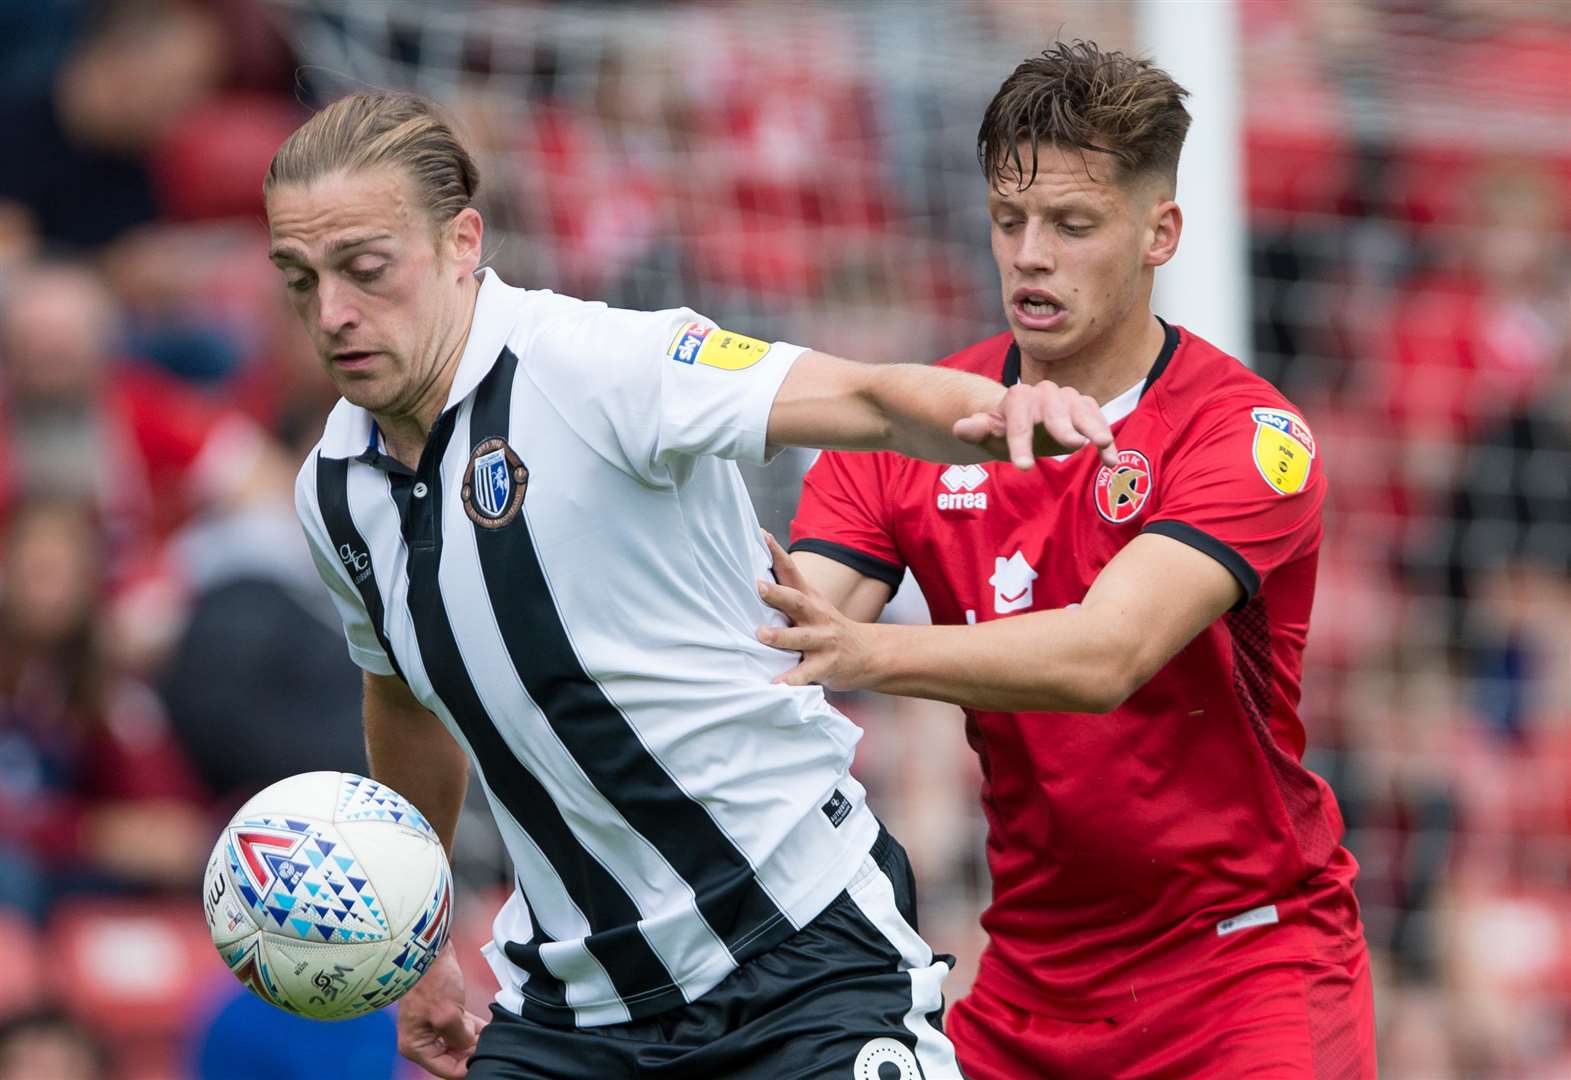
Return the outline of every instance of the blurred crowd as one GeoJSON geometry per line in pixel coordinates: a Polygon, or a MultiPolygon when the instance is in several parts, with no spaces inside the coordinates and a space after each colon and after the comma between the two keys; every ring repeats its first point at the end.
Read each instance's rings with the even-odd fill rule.
{"type": "MultiPolygon", "coordinates": [[[[275,778],[310,769],[362,769],[357,675],[294,523],[291,481],[334,399],[267,263],[259,181],[274,148],[314,104],[354,84],[410,86],[444,97],[480,155],[490,258],[513,282],[648,308],[684,304],[752,332],[867,360],[934,359],[1001,326],[972,149],[979,109],[1015,60],[1061,33],[1128,47],[1135,35],[1130,5],[1065,2],[892,3],[606,5],[592,18],[570,5],[293,4],[287,0],[52,0],[0,6],[0,956],[0,1080],[287,1076],[311,1058],[236,1060],[233,1048],[318,1040],[322,1053],[370,1053],[357,1078],[392,1075],[390,1020],[299,1029],[243,996],[207,945],[195,888],[216,830],[242,800],[275,778]]],[[[1377,966],[1383,1075],[1421,1080],[1571,1076],[1571,8],[1555,2],[1241,0],[1254,363],[1304,408],[1333,486],[1303,698],[1312,761],[1340,794],[1377,966]]],[[[953,989],[968,982],[987,890],[975,763],[949,707],[856,695],[838,702],[866,728],[858,769],[918,870],[927,937],[962,957],[953,989]]],[[[461,828],[457,867],[470,915],[459,936],[472,952],[507,870],[482,807],[461,828]]],[[[748,474],[765,525],[786,529],[804,459],[748,474]]],[[[906,589],[895,617],[924,617],[906,589]]]]}

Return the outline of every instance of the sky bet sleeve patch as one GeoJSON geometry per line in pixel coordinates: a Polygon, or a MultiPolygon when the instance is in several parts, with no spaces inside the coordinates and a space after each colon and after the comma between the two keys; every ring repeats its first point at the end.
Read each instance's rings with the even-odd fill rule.
{"type": "Polygon", "coordinates": [[[670,358],[684,364],[696,363],[723,370],[738,371],[753,366],[767,354],[771,344],[717,327],[710,327],[698,322],[688,322],[678,333],[667,350],[670,358]]]}
{"type": "Polygon", "coordinates": [[[1314,439],[1306,424],[1295,414],[1276,408],[1254,408],[1251,415],[1256,427],[1253,443],[1254,461],[1260,473],[1273,490],[1282,495],[1295,494],[1303,490],[1309,479],[1311,465],[1316,453],[1314,439]]]}

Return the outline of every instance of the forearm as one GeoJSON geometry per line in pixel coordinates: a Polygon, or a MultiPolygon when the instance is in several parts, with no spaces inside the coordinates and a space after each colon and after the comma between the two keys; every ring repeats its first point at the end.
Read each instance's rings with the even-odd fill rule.
{"type": "Polygon", "coordinates": [[[959,440],[952,432],[957,421],[998,407],[1005,391],[999,384],[970,373],[912,364],[896,364],[877,369],[866,390],[875,411],[885,422],[884,441],[876,447],[931,461],[962,463],[991,461],[996,456],[983,447],[959,440]]]}
{"type": "Polygon", "coordinates": [[[1115,708],[1133,689],[1126,665],[1128,659],[1079,608],[1039,612],[972,626],[909,626],[880,624],[865,627],[870,643],[868,688],[891,694],[929,698],[981,710],[1103,713],[1115,708]]]}
{"type": "Polygon", "coordinates": [[[766,433],[767,446],[799,446],[825,449],[893,451],[931,461],[966,464],[1000,460],[1029,470],[1035,458],[1071,452],[1090,443],[1098,447],[1107,465],[1117,462],[1113,436],[1094,400],[1050,382],[1004,388],[997,382],[973,373],[911,364],[883,365],[861,364],[809,350],[791,364],[772,401],[766,433]]]}
{"type": "Polygon", "coordinates": [[[435,829],[445,849],[450,853],[467,785],[469,766],[467,755],[435,716],[419,705],[399,680],[367,675],[365,682],[364,725],[368,760],[372,776],[396,790],[417,807],[435,829]]]}
{"type": "Polygon", "coordinates": [[[847,450],[892,450],[931,460],[965,463],[993,460],[997,451],[960,440],[953,433],[955,421],[998,408],[1006,392],[1003,387],[977,375],[915,364],[874,365],[854,362],[810,350],[794,362],[772,403],[767,432],[768,445],[847,450]]]}
{"type": "Polygon", "coordinates": [[[1105,713],[1115,709],[1215,621],[1245,598],[1244,588],[1229,567],[1182,541],[1154,533],[1137,536],[1104,567],[1080,603],[1069,607],[1020,614],[976,626],[907,626],[860,623],[843,615],[777,552],[775,582],[760,582],[760,596],[791,619],[791,627],[763,627],[757,632],[762,643],[802,654],[802,662],[776,679],[791,686],[815,683],[837,690],[869,689],[897,695],[924,697],[982,710],[1105,713]]]}

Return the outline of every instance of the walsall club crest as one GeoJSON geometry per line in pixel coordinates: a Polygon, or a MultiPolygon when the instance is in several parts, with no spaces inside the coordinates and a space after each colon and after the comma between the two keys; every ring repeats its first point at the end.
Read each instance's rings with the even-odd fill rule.
{"type": "Polygon", "coordinates": [[[1152,490],[1152,470],[1146,457],[1139,451],[1126,449],[1119,452],[1117,466],[1102,465],[1096,477],[1093,495],[1098,512],[1109,522],[1121,524],[1130,520],[1138,514],[1145,504],[1152,490]]]}
{"type": "Polygon", "coordinates": [[[501,437],[490,437],[479,443],[472,451],[461,493],[462,503],[469,518],[479,527],[495,529],[508,525],[517,517],[524,499],[528,480],[528,471],[521,460],[501,437]]]}

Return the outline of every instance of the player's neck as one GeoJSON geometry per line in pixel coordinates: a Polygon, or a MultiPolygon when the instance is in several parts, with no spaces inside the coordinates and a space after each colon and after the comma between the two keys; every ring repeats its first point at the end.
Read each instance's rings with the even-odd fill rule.
{"type": "Polygon", "coordinates": [[[1103,404],[1125,392],[1148,374],[1160,353],[1165,340],[1165,331],[1154,315],[1146,311],[1142,319],[1132,321],[1129,327],[1090,348],[1070,356],[1043,360],[1021,351],[1021,380],[1028,385],[1047,380],[1073,388],[1103,404]]]}
{"type": "Polygon", "coordinates": [[[443,346],[432,377],[416,395],[413,403],[394,412],[374,414],[387,453],[411,469],[417,468],[431,431],[445,406],[464,353],[474,319],[478,290],[478,278],[466,290],[466,298],[459,304],[460,315],[456,322],[457,333],[449,336],[448,342],[443,346]]]}

